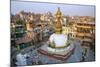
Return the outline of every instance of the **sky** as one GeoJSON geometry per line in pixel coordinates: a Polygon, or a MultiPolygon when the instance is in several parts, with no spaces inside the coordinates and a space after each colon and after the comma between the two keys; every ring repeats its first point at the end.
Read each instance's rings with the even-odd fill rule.
{"type": "Polygon", "coordinates": [[[95,6],[91,5],[82,5],[68,4],[61,4],[49,3],[45,3],[41,2],[43,3],[39,2],[27,2],[23,1],[25,2],[19,1],[11,1],[11,12],[12,14],[16,14],[23,10],[26,12],[31,12],[44,14],[48,12],[49,11],[54,15],[56,12],[58,7],[60,7],[61,11],[63,15],[76,16],[95,16],[95,6]]]}

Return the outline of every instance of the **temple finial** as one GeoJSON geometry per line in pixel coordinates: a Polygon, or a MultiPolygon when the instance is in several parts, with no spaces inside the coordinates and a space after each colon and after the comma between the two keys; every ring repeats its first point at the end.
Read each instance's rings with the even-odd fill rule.
{"type": "Polygon", "coordinates": [[[60,11],[60,7],[58,7],[56,14],[57,19],[58,18],[61,18],[62,14],[61,9],[60,11]]]}

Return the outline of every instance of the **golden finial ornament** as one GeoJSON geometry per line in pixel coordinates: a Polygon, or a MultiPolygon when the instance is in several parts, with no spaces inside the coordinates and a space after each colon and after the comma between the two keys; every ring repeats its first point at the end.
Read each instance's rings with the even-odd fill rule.
{"type": "Polygon", "coordinates": [[[62,14],[61,10],[60,12],[60,7],[58,7],[56,14],[55,14],[57,18],[61,18],[62,14]]]}
{"type": "Polygon", "coordinates": [[[55,33],[60,34],[62,31],[62,27],[61,20],[62,14],[59,7],[58,7],[57,11],[55,15],[57,20],[55,24],[55,33]]]}

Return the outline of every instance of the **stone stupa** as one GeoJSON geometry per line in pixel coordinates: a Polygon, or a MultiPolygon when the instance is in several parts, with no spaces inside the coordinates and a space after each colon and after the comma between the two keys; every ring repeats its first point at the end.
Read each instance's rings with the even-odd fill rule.
{"type": "Polygon", "coordinates": [[[73,43],[70,41],[68,39],[67,35],[63,34],[62,33],[62,23],[61,22],[62,18],[62,14],[60,10],[60,9],[59,7],[55,15],[56,16],[56,20],[54,25],[55,31],[55,33],[54,33],[49,37],[49,41],[41,47],[38,51],[40,53],[44,55],[48,55],[47,56],[61,60],[65,60],[71,55],[72,55],[73,52],[75,47],[73,43]]]}

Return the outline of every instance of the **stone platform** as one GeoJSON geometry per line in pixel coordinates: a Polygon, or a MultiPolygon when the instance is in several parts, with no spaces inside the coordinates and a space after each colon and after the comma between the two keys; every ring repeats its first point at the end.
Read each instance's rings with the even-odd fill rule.
{"type": "Polygon", "coordinates": [[[65,60],[73,54],[75,48],[74,44],[69,45],[68,47],[62,48],[52,48],[50,47],[46,44],[44,45],[38,49],[38,51],[40,54],[48,56],[59,60],[65,60]]]}

